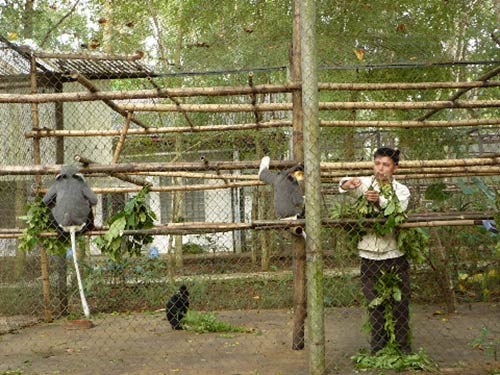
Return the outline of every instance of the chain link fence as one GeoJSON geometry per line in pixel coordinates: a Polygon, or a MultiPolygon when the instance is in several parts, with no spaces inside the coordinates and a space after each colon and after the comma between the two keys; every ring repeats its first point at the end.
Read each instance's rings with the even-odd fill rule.
{"type": "MultiPolygon", "coordinates": [[[[500,271],[497,229],[499,197],[498,63],[425,63],[391,64],[384,60],[356,67],[331,61],[332,45],[323,44],[326,35],[318,32],[318,50],[301,51],[314,63],[300,70],[300,40],[293,40],[291,62],[287,60],[292,28],[285,30],[275,48],[284,49],[279,60],[266,60],[265,49],[252,60],[243,57],[226,71],[222,51],[225,39],[231,47],[251,51],[263,31],[249,21],[225,27],[218,37],[194,38],[185,55],[184,73],[152,68],[141,62],[142,52],[122,56],[43,52],[25,49],[2,37],[0,41],[0,120],[2,124],[0,180],[0,374],[98,373],[265,374],[345,373],[388,357],[370,355],[389,346],[416,355],[413,359],[429,371],[434,367],[459,374],[498,372],[500,271]],[[75,254],[67,235],[56,237],[54,224],[34,220],[48,214],[40,202],[65,164],[77,166],[98,199],[92,208],[94,227],[79,237],[75,254]],[[166,316],[167,303],[183,284],[189,292],[189,313],[181,323],[184,330],[173,330],[166,316]],[[399,243],[390,255],[374,255],[361,244],[373,233],[391,240],[370,250],[399,243]],[[91,318],[85,317],[72,255],[76,254],[91,318]],[[400,150],[400,160],[396,170],[392,153],[374,156],[381,146],[400,150]],[[364,191],[373,189],[381,195],[376,205],[362,199],[364,191]],[[380,168],[387,168],[399,184],[384,184],[380,168]],[[281,213],[282,205],[298,198],[292,215],[281,213]],[[205,59],[212,70],[196,74],[205,59]],[[390,165],[381,167],[376,162],[382,155],[390,165]],[[362,188],[344,183],[360,178],[362,188]],[[264,169],[272,176],[262,182],[264,169]],[[385,210],[394,199],[392,212],[385,210]]],[[[293,10],[286,1],[275,3],[291,22],[293,10]]],[[[336,53],[343,62],[353,48],[341,47],[336,53]]],[[[358,46],[357,55],[371,52],[358,46]]],[[[409,50],[408,61],[419,51],[409,50]]],[[[181,297],[177,307],[188,307],[181,297]]]]}

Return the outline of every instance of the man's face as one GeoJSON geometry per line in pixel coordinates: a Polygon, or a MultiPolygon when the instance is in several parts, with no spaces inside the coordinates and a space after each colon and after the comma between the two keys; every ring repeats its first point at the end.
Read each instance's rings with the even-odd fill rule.
{"type": "Polygon", "coordinates": [[[391,181],[393,175],[397,169],[397,166],[390,157],[386,156],[377,156],[374,160],[374,173],[377,178],[382,181],[387,182],[391,181]]]}

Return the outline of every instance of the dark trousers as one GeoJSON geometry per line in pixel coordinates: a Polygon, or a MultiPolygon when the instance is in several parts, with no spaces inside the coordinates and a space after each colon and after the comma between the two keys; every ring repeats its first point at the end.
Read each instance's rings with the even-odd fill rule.
{"type": "MultiPolygon", "coordinates": [[[[361,279],[363,292],[369,303],[377,297],[376,282],[383,272],[391,271],[398,275],[401,279],[401,301],[392,301],[392,308],[396,340],[402,352],[411,353],[409,319],[410,284],[409,275],[409,264],[405,256],[396,258],[378,261],[362,258],[361,267],[361,279]]],[[[384,317],[385,305],[383,304],[369,308],[369,319],[371,327],[371,348],[372,352],[376,352],[385,347],[388,342],[388,337],[384,327],[386,322],[384,317]]]]}

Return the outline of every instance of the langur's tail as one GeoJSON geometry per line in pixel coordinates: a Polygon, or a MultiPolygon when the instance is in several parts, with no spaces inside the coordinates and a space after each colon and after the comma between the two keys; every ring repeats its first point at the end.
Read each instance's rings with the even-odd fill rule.
{"type": "Polygon", "coordinates": [[[76,228],[71,226],[70,231],[72,247],[72,252],[75,270],[77,276],[78,286],[82,304],[83,309],[85,317],[89,320],[90,315],[90,311],[84,292],[81,278],[78,265],[76,251],[76,228]]]}

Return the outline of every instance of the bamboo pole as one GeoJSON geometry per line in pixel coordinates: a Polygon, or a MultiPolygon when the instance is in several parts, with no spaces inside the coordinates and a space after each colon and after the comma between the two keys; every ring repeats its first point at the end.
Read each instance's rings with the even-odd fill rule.
{"type": "Polygon", "coordinates": [[[204,179],[208,180],[219,179],[226,181],[233,180],[247,180],[256,181],[258,180],[258,176],[254,174],[220,174],[204,173],[188,172],[178,171],[176,172],[153,172],[149,173],[141,172],[135,173],[138,175],[156,176],[173,177],[179,177],[199,179],[204,179]]]}
{"type": "Polygon", "coordinates": [[[362,120],[350,121],[346,120],[330,121],[324,120],[319,123],[323,127],[352,127],[356,128],[360,127],[395,128],[424,128],[455,127],[471,127],[493,125],[500,125],[500,118],[486,119],[453,120],[418,121],[396,121],[374,120],[362,120]]]}
{"type": "MultiPolygon", "coordinates": [[[[306,291],[306,244],[303,236],[293,236],[292,237],[294,288],[294,317],[292,343],[292,350],[302,350],[305,345],[305,320],[307,312],[306,291]]],[[[304,159],[303,111],[302,104],[302,91],[293,91],[291,100],[293,105],[292,118],[293,127],[292,138],[292,152],[294,163],[303,163],[304,159]]],[[[289,59],[290,65],[290,79],[292,83],[301,83],[301,57],[300,24],[300,4],[298,0],[294,0],[293,36],[289,59]]]]}
{"type": "MultiPolygon", "coordinates": [[[[306,223],[302,218],[301,220],[265,220],[248,223],[210,222],[196,222],[170,223],[166,225],[157,225],[150,229],[134,230],[124,230],[122,235],[143,234],[159,235],[178,234],[197,234],[226,232],[238,230],[285,230],[299,226],[304,227],[306,223]]],[[[486,213],[475,215],[464,215],[465,219],[461,219],[459,214],[454,217],[452,215],[443,217],[413,217],[410,215],[407,222],[400,224],[398,228],[415,228],[449,226],[481,226],[483,220],[493,220],[493,213],[486,213]]],[[[348,228],[359,223],[359,219],[322,219],[322,226],[348,228]]],[[[0,238],[16,238],[22,235],[22,229],[0,229],[0,238]]],[[[98,236],[106,233],[108,228],[101,228],[81,234],[85,236],[98,236]]],[[[58,234],[54,232],[40,232],[39,237],[54,237],[58,234]]],[[[383,219],[367,219],[363,222],[367,224],[378,222],[383,222],[383,219]]]]}
{"type": "Polygon", "coordinates": [[[316,11],[315,0],[299,0],[300,16],[301,73],[303,84],[302,97],[303,113],[304,147],[308,152],[304,154],[304,172],[306,204],[306,241],[307,257],[306,268],[307,290],[308,339],[309,349],[309,375],[323,375],[325,371],[325,334],[324,317],[323,264],[321,240],[321,200],[320,185],[316,182],[320,180],[319,119],[318,82],[317,72],[316,19],[316,11]]]}
{"type": "MultiPolygon", "coordinates": [[[[445,171],[442,167],[422,167],[404,168],[398,169],[396,176],[416,174],[431,174],[454,173],[489,173],[494,174],[500,172],[500,165],[497,166],[493,165],[481,165],[477,166],[469,166],[447,167],[445,171]]],[[[353,170],[348,174],[351,176],[360,176],[373,174],[373,169],[364,169],[362,170],[353,170]]],[[[342,170],[343,171],[325,172],[320,176],[327,178],[330,177],[343,177],[346,171],[342,170]]]]}
{"type": "MultiPolygon", "coordinates": [[[[185,111],[181,111],[185,119],[189,125],[189,128],[194,128],[194,125],[188,115],[185,111]]],[[[168,100],[169,99],[173,102],[178,106],[182,105],[181,104],[176,97],[167,95],[168,100]]],[[[151,77],[147,77],[148,81],[158,90],[162,89],[155,83],[151,77]]]]}
{"type": "MultiPolygon", "coordinates": [[[[499,74],[500,74],[500,66],[497,66],[488,72],[482,75],[482,76],[478,78],[478,81],[486,81],[490,79],[499,74]]],[[[459,90],[448,98],[448,101],[453,102],[457,102],[457,99],[463,95],[467,92],[473,88],[468,87],[470,88],[463,88],[459,90]]],[[[418,118],[419,121],[425,120],[430,117],[436,113],[440,110],[440,108],[436,108],[432,110],[423,115],[418,118]]]]}
{"type": "MultiPolygon", "coordinates": [[[[145,186],[148,183],[142,179],[139,179],[119,173],[115,173],[111,171],[107,173],[111,176],[114,177],[126,182],[141,186],[145,186]]],[[[74,160],[83,164],[85,168],[81,168],[80,171],[81,171],[86,168],[88,168],[90,164],[95,165],[100,165],[92,160],[87,158],[80,155],[75,155],[74,160]]],[[[110,164],[112,165],[116,165],[118,164],[112,163],[110,164]]]]}
{"type": "Polygon", "coordinates": [[[105,60],[109,61],[111,60],[126,61],[133,61],[140,60],[143,56],[145,54],[137,50],[135,55],[125,55],[103,54],[98,55],[94,54],[70,53],[39,52],[35,52],[33,56],[45,59],[63,59],[67,60],[74,59],[86,60],[95,61],[105,60]]]}
{"type": "MultiPolygon", "coordinates": [[[[320,120],[320,127],[347,127],[362,128],[367,127],[390,128],[415,128],[448,127],[468,127],[500,125],[500,118],[489,118],[487,119],[453,120],[421,121],[393,121],[371,120],[360,120],[352,121],[344,120],[334,121],[320,120]]],[[[143,136],[160,134],[175,133],[214,132],[222,132],[234,130],[245,130],[266,129],[286,127],[291,127],[293,122],[285,120],[273,120],[268,122],[226,125],[210,125],[182,127],[165,127],[142,129],[129,129],[128,135],[139,135],[143,136]]],[[[106,136],[120,136],[121,130],[61,130],[39,129],[26,132],[25,138],[38,137],[83,137],[106,136]]]]}
{"type": "MultiPolygon", "coordinates": [[[[26,94],[0,94],[0,103],[37,103],[60,102],[75,102],[109,100],[124,100],[205,96],[209,97],[222,96],[247,95],[253,92],[261,94],[286,93],[301,90],[301,82],[278,84],[256,85],[252,88],[245,86],[186,87],[137,90],[124,90],[89,92],[53,93],[47,93],[30,95],[26,94]]],[[[319,83],[318,88],[322,91],[336,90],[349,91],[407,90],[443,89],[493,87],[500,87],[500,81],[472,81],[470,82],[427,82],[405,83],[319,83]]]]}
{"type": "Polygon", "coordinates": [[[111,164],[115,164],[117,163],[127,135],[129,128],[130,123],[133,117],[133,112],[128,112],[125,121],[124,125],[120,133],[120,136],[118,142],[116,146],[115,152],[112,159],[111,164]]]}
{"type": "MultiPolygon", "coordinates": [[[[72,73],[72,77],[78,81],[79,83],[85,87],[91,92],[96,93],[100,90],[95,86],[84,76],[76,71],[72,73]]],[[[113,100],[106,99],[101,100],[110,108],[124,117],[128,116],[127,111],[120,108],[121,107],[112,101],[113,100]]],[[[149,127],[137,119],[133,115],[130,120],[142,128],[148,129],[149,127]]]]}
{"type": "MultiPolygon", "coordinates": [[[[65,255],[56,257],[57,281],[57,290],[59,301],[58,309],[61,315],[67,314],[69,312],[68,307],[68,296],[67,273],[67,263],[65,255]]],[[[56,102],[54,105],[55,111],[55,128],[58,130],[64,130],[65,123],[64,122],[64,103],[60,102],[56,102]]],[[[56,164],[64,164],[65,158],[64,147],[65,139],[61,137],[55,139],[56,148],[55,159],[56,164]]],[[[63,83],[59,82],[55,86],[55,90],[58,92],[63,92],[63,83]]]]}
{"type": "MultiPolygon", "coordinates": [[[[358,109],[385,110],[383,109],[396,110],[425,109],[466,108],[491,108],[500,107],[500,100],[459,100],[455,101],[432,101],[410,102],[323,102],[319,103],[319,110],[349,110],[358,109]]],[[[179,106],[167,104],[135,103],[118,105],[118,108],[122,111],[151,112],[175,112],[179,111],[194,112],[222,113],[231,112],[253,112],[288,111],[292,110],[292,103],[261,103],[256,105],[248,104],[183,104],[179,106]]]]}
{"type": "MultiPolygon", "coordinates": [[[[52,315],[50,292],[50,288],[47,251],[43,246],[40,246],[41,267],[43,296],[44,304],[44,314],[46,322],[50,322],[53,320],[52,315]]],[[[37,86],[37,76],[36,60],[35,56],[31,56],[31,69],[30,73],[31,83],[31,93],[35,94],[38,91],[37,86]]],[[[41,164],[40,138],[33,138],[33,152],[34,164],[39,165],[41,164]]],[[[39,111],[37,103],[31,103],[32,127],[34,129],[39,129],[39,111]]],[[[36,175],[35,178],[35,183],[38,189],[41,185],[41,176],[36,175]]]]}
{"type": "MultiPolygon", "coordinates": [[[[127,173],[132,174],[140,172],[167,172],[178,171],[233,170],[258,169],[259,161],[209,161],[207,162],[177,162],[163,163],[159,162],[137,163],[103,164],[92,163],[81,168],[81,172],[86,174],[97,173],[127,173]]],[[[500,156],[497,154],[487,157],[463,159],[427,160],[400,161],[400,169],[408,168],[413,169],[428,167],[440,168],[474,166],[495,166],[500,164],[500,156]]],[[[44,165],[24,166],[18,165],[12,166],[0,165],[0,175],[41,175],[56,174],[60,172],[60,165],[44,165]]],[[[372,162],[323,162],[321,165],[321,171],[333,171],[372,170],[372,162]]],[[[288,168],[294,165],[294,161],[281,161],[273,160],[271,163],[271,168],[278,169],[283,169],[288,168]]]]}
{"type": "MultiPolygon", "coordinates": [[[[211,125],[180,127],[173,126],[171,127],[157,127],[159,128],[150,127],[146,129],[129,129],[128,135],[138,135],[143,136],[172,133],[179,133],[218,132],[237,130],[273,129],[271,128],[289,127],[292,125],[291,121],[273,120],[267,122],[243,124],[223,125],[211,125]]],[[[62,131],[46,129],[40,129],[33,131],[29,131],[25,133],[25,138],[38,137],[83,137],[106,136],[120,136],[121,130],[66,130],[62,131]]]]}

